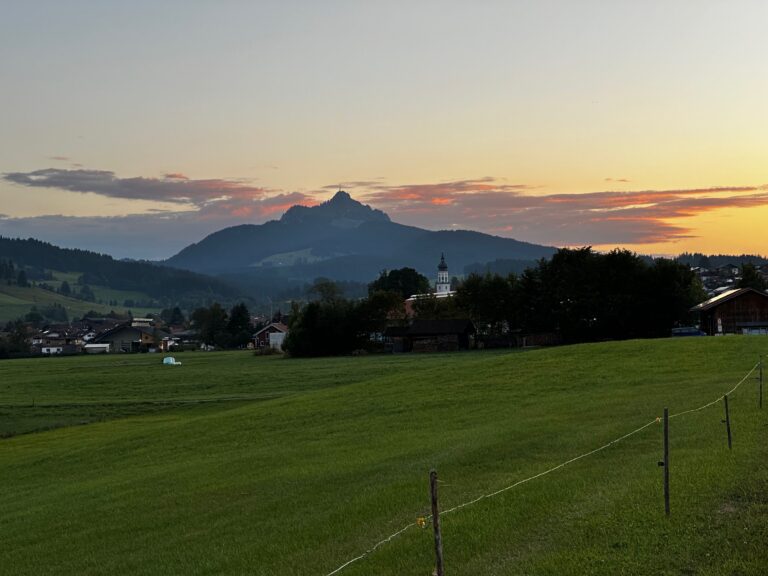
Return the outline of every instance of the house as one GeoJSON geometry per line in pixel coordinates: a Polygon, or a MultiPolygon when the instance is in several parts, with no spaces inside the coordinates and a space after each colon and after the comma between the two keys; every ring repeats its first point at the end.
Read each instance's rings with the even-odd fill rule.
{"type": "Polygon", "coordinates": [[[730,278],[734,278],[739,275],[741,270],[740,266],[732,263],[727,263],[720,266],[716,270],[717,274],[723,277],[730,278]]]}
{"type": "Polygon", "coordinates": [[[714,297],[691,308],[691,312],[698,313],[700,329],[710,335],[737,334],[768,334],[768,293],[750,288],[739,288],[725,291],[714,297]]]}
{"type": "Polygon", "coordinates": [[[77,354],[81,352],[84,341],[84,335],[83,330],[75,326],[60,324],[56,325],[50,325],[33,335],[31,339],[31,353],[46,355],[56,355],[77,354]]]}
{"type": "Polygon", "coordinates": [[[434,320],[422,319],[416,319],[408,326],[393,326],[386,329],[384,335],[391,343],[393,352],[405,352],[409,351],[422,352],[454,351],[470,348],[470,337],[477,332],[471,320],[461,319],[438,319],[434,320]]]}
{"type": "Polygon", "coordinates": [[[256,349],[268,347],[274,348],[280,350],[282,346],[285,337],[289,331],[288,326],[280,322],[273,322],[260,330],[253,335],[254,346],[256,349]]]}
{"type": "Polygon", "coordinates": [[[110,349],[114,352],[145,352],[152,348],[156,348],[168,334],[154,328],[143,326],[133,326],[129,324],[122,324],[101,333],[91,341],[95,344],[101,344],[110,343],[110,349]]]}

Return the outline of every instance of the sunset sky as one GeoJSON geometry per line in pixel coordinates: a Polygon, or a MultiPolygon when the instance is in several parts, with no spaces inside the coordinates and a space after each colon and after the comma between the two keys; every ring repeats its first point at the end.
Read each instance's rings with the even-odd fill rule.
{"type": "Polygon", "coordinates": [[[386,211],[394,221],[433,229],[466,228],[548,245],[626,247],[643,253],[672,254],[688,251],[768,254],[768,2],[736,0],[402,1],[139,1],[123,2],[4,0],[0,30],[0,236],[37,237],[58,244],[137,258],[164,258],[221,227],[277,219],[289,205],[321,203],[342,187],[358,200],[386,211]]]}

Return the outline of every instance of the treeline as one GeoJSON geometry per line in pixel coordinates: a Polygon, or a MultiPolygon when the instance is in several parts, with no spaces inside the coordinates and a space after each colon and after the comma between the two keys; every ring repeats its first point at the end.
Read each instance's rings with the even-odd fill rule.
{"type": "MultiPolygon", "coordinates": [[[[457,287],[454,298],[422,297],[413,302],[413,315],[420,318],[469,318],[474,322],[481,337],[489,336],[509,338],[535,334],[554,334],[559,342],[570,343],[604,340],[669,336],[671,328],[690,322],[689,308],[706,298],[698,278],[687,266],[671,260],[658,259],[651,262],[628,251],[616,250],[606,254],[596,253],[590,248],[560,250],[549,260],[542,260],[519,275],[471,274],[457,287]]],[[[316,300],[302,306],[294,305],[289,333],[283,348],[293,356],[308,356],[342,354],[373,346],[370,335],[393,323],[404,322],[403,298],[413,293],[398,291],[397,284],[387,285],[391,272],[386,272],[369,287],[369,297],[354,301],[343,299],[328,286],[321,286],[316,300]]]]}
{"type": "Polygon", "coordinates": [[[723,266],[732,265],[740,266],[745,263],[760,266],[768,265],[768,258],[762,256],[749,254],[733,255],[718,254],[716,255],[706,255],[702,253],[689,253],[685,252],[675,259],[679,262],[693,267],[712,268],[718,268],[723,266]]]}
{"type": "Polygon", "coordinates": [[[22,268],[17,267],[12,260],[0,259],[0,280],[9,285],[17,285],[23,287],[27,287],[30,285],[26,271],[22,268]]]}
{"type": "MultiPolygon", "coordinates": [[[[236,304],[228,311],[215,301],[210,307],[201,307],[194,310],[190,316],[191,328],[198,333],[202,343],[224,349],[243,348],[250,342],[255,328],[252,322],[250,313],[245,303],[236,304]]],[[[183,320],[183,316],[178,308],[174,308],[167,319],[169,324],[183,320]]]]}
{"type": "Polygon", "coordinates": [[[606,254],[595,253],[591,248],[561,249],[549,260],[543,260],[519,276],[511,275],[506,277],[470,275],[457,290],[455,306],[467,312],[480,330],[498,333],[516,329],[525,334],[555,332],[564,343],[602,340],[668,336],[672,327],[690,322],[689,308],[706,298],[698,278],[687,266],[671,260],[657,259],[651,263],[627,250],[615,250],[606,254]]]}
{"type": "Polygon", "coordinates": [[[502,276],[506,276],[510,274],[521,274],[528,268],[535,266],[537,262],[536,260],[515,259],[496,259],[489,262],[477,262],[465,266],[463,270],[465,275],[476,274],[482,275],[489,274],[494,274],[502,276]]]}
{"type": "Polygon", "coordinates": [[[22,320],[16,320],[5,325],[2,333],[0,333],[0,359],[13,358],[19,358],[28,356],[30,352],[30,347],[28,339],[27,327],[22,320]]]}
{"type": "Polygon", "coordinates": [[[183,297],[210,300],[214,298],[233,299],[239,296],[238,290],[216,279],[199,274],[144,262],[118,261],[109,256],[85,250],[60,248],[48,243],[33,239],[13,239],[0,237],[0,259],[15,262],[16,269],[33,268],[82,273],[82,284],[104,286],[116,289],[144,292],[153,297],[164,301],[179,300],[183,297]]]}

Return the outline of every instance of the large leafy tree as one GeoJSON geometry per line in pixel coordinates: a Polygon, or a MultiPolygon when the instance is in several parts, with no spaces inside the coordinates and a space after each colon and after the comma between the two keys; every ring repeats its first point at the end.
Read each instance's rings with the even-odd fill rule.
{"type": "Polygon", "coordinates": [[[430,284],[428,278],[409,267],[405,267],[399,269],[387,271],[387,270],[382,271],[378,279],[368,285],[368,289],[369,295],[379,291],[384,291],[398,293],[404,300],[415,294],[424,294],[430,291],[430,284]]]}
{"type": "Polygon", "coordinates": [[[321,277],[316,279],[307,291],[310,299],[326,303],[337,301],[343,299],[343,290],[339,284],[327,278],[321,277]]]}
{"type": "Polygon", "coordinates": [[[479,331],[491,334],[501,334],[517,326],[519,316],[518,289],[518,282],[515,275],[510,275],[505,278],[496,274],[486,274],[482,276],[477,274],[471,274],[457,287],[455,299],[456,306],[467,313],[475,323],[479,331]]]}
{"type": "Polygon", "coordinates": [[[754,264],[749,263],[745,263],[742,265],[741,278],[738,284],[738,288],[751,288],[762,291],[765,291],[768,285],[761,275],[754,264]]]}
{"type": "Polygon", "coordinates": [[[369,329],[359,303],[343,299],[336,299],[331,301],[318,301],[310,302],[302,307],[295,306],[291,316],[290,330],[282,347],[292,356],[299,357],[337,355],[350,353],[365,346],[369,329]]]}
{"type": "Polygon", "coordinates": [[[232,307],[229,314],[229,318],[227,324],[227,331],[230,337],[230,346],[237,347],[244,347],[248,343],[252,336],[253,330],[250,313],[245,303],[242,302],[232,307]]]}
{"type": "Polygon", "coordinates": [[[0,358],[27,356],[30,352],[30,345],[28,339],[27,329],[25,323],[20,320],[7,323],[4,330],[7,334],[4,338],[0,336],[0,358]]]}
{"type": "Polygon", "coordinates": [[[179,307],[175,306],[176,307],[165,309],[161,311],[160,316],[162,320],[166,325],[171,326],[179,326],[185,324],[185,318],[183,313],[179,307]]]}
{"type": "Polygon", "coordinates": [[[191,318],[194,329],[199,333],[201,340],[205,343],[222,347],[226,347],[229,343],[229,338],[227,330],[227,313],[218,302],[214,302],[209,308],[199,308],[193,311],[191,318]]]}

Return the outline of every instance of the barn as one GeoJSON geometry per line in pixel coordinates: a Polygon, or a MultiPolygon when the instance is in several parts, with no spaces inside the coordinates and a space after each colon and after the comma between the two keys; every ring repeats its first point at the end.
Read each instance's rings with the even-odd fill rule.
{"type": "Polygon", "coordinates": [[[725,291],[721,294],[691,308],[691,312],[699,314],[699,323],[700,329],[710,335],[739,334],[768,334],[768,293],[751,288],[742,288],[725,291]]]}

